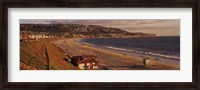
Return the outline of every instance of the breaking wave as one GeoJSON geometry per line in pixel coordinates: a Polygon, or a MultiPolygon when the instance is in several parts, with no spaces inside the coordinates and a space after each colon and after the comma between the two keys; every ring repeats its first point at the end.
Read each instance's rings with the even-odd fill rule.
{"type": "Polygon", "coordinates": [[[92,46],[94,44],[83,42],[82,43],[86,45],[91,45],[92,46]]]}
{"type": "Polygon", "coordinates": [[[109,46],[103,46],[106,48],[110,49],[123,51],[136,53],[141,54],[150,55],[154,56],[167,58],[171,59],[175,59],[180,60],[180,58],[176,56],[172,56],[168,55],[155,53],[151,52],[146,52],[134,50],[122,48],[115,47],[109,46]]]}

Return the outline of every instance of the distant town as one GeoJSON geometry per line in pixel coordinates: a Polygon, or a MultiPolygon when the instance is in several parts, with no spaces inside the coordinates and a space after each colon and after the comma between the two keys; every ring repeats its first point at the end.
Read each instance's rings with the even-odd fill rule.
{"type": "Polygon", "coordinates": [[[111,28],[95,25],[88,25],[70,24],[21,24],[20,27],[21,32],[20,33],[20,39],[21,41],[36,40],[48,38],[60,37],[71,38],[119,38],[136,37],[150,37],[157,36],[154,34],[144,33],[138,32],[134,33],[132,32],[128,32],[124,30],[117,28],[111,28]]]}

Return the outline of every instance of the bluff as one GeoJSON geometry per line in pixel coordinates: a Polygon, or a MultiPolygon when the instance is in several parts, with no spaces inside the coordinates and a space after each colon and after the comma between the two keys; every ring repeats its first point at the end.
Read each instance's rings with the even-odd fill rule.
{"type": "Polygon", "coordinates": [[[75,70],[80,68],[74,66],[69,62],[65,60],[65,58],[69,58],[62,52],[64,51],[60,50],[61,49],[55,46],[51,43],[49,43],[55,40],[44,40],[28,42],[20,42],[20,69],[23,70],[75,70]]]}

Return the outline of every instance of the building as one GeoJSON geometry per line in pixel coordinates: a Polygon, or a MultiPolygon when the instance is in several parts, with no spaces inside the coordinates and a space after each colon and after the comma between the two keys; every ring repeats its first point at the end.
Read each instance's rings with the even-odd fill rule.
{"type": "Polygon", "coordinates": [[[28,41],[32,40],[32,36],[26,33],[20,33],[20,41],[28,41]]]}
{"type": "Polygon", "coordinates": [[[99,69],[98,64],[99,61],[96,60],[97,56],[91,55],[84,55],[82,56],[76,56],[72,57],[71,63],[75,66],[77,66],[81,69],[86,70],[95,70],[99,69]]]}
{"type": "Polygon", "coordinates": [[[54,36],[50,35],[43,34],[30,32],[20,32],[20,41],[28,41],[39,40],[43,39],[54,38],[54,36]]]}

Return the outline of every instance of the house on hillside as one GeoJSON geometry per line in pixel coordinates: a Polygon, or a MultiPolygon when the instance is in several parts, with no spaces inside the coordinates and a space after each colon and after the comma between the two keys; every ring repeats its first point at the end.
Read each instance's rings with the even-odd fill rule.
{"type": "Polygon", "coordinates": [[[38,40],[45,39],[52,38],[55,36],[45,34],[35,33],[31,32],[33,33],[29,32],[20,32],[20,41],[29,41],[38,40]]]}
{"type": "Polygon", "coordinates": [[[95,70],[99,69],[98,64],[99,61],[96,60],[97,56],[91,55],[84,55],[82,56],[76,56],[72,57],[71,63],[75,66],[78,66],[80,69],[85,70],[95,70]]]}
{"type": "Polygon", "coordinates": [[[20,34],[20,41],[28,41],[32,40],[32,36],[28,34],[24,33],[20,34]]]}

